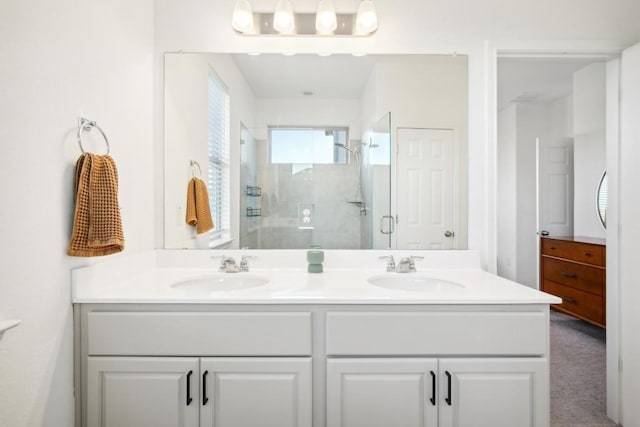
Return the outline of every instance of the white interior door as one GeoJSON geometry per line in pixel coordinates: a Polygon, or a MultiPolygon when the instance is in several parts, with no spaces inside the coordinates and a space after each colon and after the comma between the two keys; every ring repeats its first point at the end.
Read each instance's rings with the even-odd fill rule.
{"type": "Polygon", "coordinates": [[[552,236],[573,236],[573,140],[569,138],[554,140],[554,147],[547,144],[546,140],[537,140],[538,164],[537,172],[538,178],[538,187],[537,201],[538,209],[538,232],[543,235],[547,233],[552,236]]]}
{"type": "Polygon", "coordinates": [[[397,188],[396,243],[398,249],[450,249],[455,247],[456,238],[455,233],[454,148],[455,139],[453,129],[432,129],[398,128],[397,135],[397,188]]]}

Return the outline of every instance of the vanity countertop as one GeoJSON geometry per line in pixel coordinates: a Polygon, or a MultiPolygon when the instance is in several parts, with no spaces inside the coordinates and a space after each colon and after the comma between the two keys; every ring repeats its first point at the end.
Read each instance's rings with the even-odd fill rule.
{"type": "MultiPolygon", "coordinates": [[[[267,264],[273,264],[272,260],[256,262],[249,273],[220,273],[210,260],[212,251],[202,251],[196,255],[186,255],[177,251],[153,251],[73,270],[72,303],[93,303],[214,304],[552,304],[562,302],[559,298],[513,282],[482,270],[472,251],[455,251],[453,262],[442,253],[425,255],[427,263],[431,268],[418,266],[418,273],[385,273],[384,264],[376,259],[383,251],[371,251],[367,259],[365,254],[358,254],[355,258],[376,260],[370,264],[345,262],[344,251],[326,254],[324,273],[307,273],[307,269],[284,264],[282,268],[269,268],[267,264]],[[178,282],[210,275],[228,277],[253,277],[270,280],[267,284],[244,289],[221,291],[188,290],[170,286],[178,282]],[[427,277],[455,283],[463,286],[432,286],[428,291],[393,289],[372,285],[366,280],[375,276],[413,278],[427,277]],[[206,256],[208,263],[204,266],[193,257],[202,259],[206,256]]],[[[286,254],[304,258],[304,251],[291,251],[286,254]]]]}

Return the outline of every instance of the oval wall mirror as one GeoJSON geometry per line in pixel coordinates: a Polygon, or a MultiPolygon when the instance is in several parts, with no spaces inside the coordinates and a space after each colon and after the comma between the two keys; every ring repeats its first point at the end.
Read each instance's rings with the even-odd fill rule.
{"type": "Polygon", "coordinates": [[[607,175],[605,170],[602,176],[599,183],[597,194],[597,209],[598,217],[602,225],[606,230],[606,219],[608,200],[608,180],[607,175]]]}

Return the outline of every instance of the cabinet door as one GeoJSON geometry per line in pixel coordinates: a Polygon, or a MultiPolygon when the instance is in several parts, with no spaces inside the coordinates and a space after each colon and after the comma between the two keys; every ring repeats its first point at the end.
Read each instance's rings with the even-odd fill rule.
{"type": "Polygon", "coordinates": [[[548,397],[549,389],[547,365],[547,359],[530,358],[470,359],[439,359],[440,381],[439,409],[440,427],[549,427],[549,404],[548,397]]]}
{"type": "Polygon", "coordinates": [[[88,357],[87,380],[86,427],[197,427],[199,420],[198,392],[199,388],[198,358],[88,357]]]}
{"type": "Polygon", "coordinates": [[[310,427],[312,422],[311,358],[201,358],[202,388],[201,405],[201,427],[246,427],[250,426],[271,427],[310,427]]]}
{"type": "Polygon", "coordinates": [[[430,427],[437,425],[437,385],[436,376],[438,369],[438,359],[375,358],[377,359],[329,359],[327,363],[327,427],[430,427]]]}

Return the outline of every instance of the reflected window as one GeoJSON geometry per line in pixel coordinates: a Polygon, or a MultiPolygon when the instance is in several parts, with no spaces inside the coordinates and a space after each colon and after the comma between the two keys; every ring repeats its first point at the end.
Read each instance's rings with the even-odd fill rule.
{"type": "Polygon", "coordinates": [[[348,129],[331,127],[297,128],[269,127],[269,136],[271,152],[270,159],[272,164],[294,164],[307,165],[318,164],[347,164],[347,152],[337,144],[347,145],[348,129]]]}
{"type": "Polygon", "coordinates": [[[229,156],[230,136],[230,110],[228,89],[216,74],[210,69],[208,89],[208,156],[209,160],[208,175],[208,185],[210,209],[215,226],[210,235],[210,242],[213,247],[216,240],[223,238],[230,231],[230,160],[229,156]]]}

